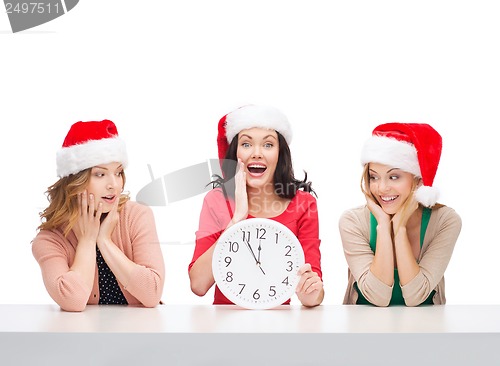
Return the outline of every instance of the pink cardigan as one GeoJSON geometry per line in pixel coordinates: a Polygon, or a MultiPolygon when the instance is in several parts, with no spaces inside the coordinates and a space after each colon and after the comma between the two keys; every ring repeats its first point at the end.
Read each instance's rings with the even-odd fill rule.
{"type": "MultiPolygon", "coordinates": [[[[164,284],[165,271],[162,253],[157,235],[153,211],[148,207],[129,200],[123,207],[119,215],[119,220],[112,236],[112,240],[128,258],[138,265],[127,286],[119,282],[120,287],[129,305],[141,305],[147,307],[155,307],[160,301],[164,284]]],[[[72,230],[66,239],[60,230],[41,230],[34,239],[32,245],[32,252],[40,266],[45,286],[50,296],[63,310],[72,311],[83,311],[87,304],[99,304],[99,292],[97,266],[95,274],[93,287],[89,288],[78,274],[69,270],[74,260],[77,243],[77,238],[72,230]]]]}

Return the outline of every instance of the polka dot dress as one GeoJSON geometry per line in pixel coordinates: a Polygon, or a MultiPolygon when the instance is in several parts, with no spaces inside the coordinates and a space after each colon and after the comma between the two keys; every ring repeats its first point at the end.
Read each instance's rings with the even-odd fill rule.
{"type": "Polygon", "coordinates": [[[128,303],[122,292],[114,275],[102,256],[100,250],[96,246],[96,257],[98,269],[98,274],[99,290],[100,294],[99,303],[100,305],[115,304],[123,304],[127,305],[128,303]]]}

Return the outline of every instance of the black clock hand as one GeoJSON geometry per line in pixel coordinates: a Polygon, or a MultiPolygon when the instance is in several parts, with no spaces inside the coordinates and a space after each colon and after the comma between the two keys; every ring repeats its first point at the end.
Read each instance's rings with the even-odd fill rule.
{"type": "Polygon", "coordinates": [[[249,249],[256,262],[257,265],[260,262],[256,259],[258,258],[256,257],[250,244],[249,241],[244,241],[247,246],[249,249]]]}
{"type": "MultiPolygon", "coordinates": [[[[263,274],[265,275],[265,273],[262,267],[261,266],[259,261],[255,255],[255,254],[249,242],[250,241],[244,241],[249,249],[255,260],[257,265],[258,265],[263,274]]],[[[259,246],[259,257],[260,255],[260,244],[259,246]]]]}
{"type": "Polygon", "coordinates": [[[262,267],[261,266],[261,248],[262,250],[261,246],[261,242],[259,239],[258,254],[258,258],[257,263],[263,274],[265,275],[265,273],[262,267]]]}

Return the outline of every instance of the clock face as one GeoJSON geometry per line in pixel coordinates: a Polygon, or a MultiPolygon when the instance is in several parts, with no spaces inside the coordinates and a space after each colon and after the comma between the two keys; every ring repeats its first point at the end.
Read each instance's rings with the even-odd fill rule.
{"type": "Polygon", "coordinates": [[[225,296],[236,305],[251,309],[268,309],[282,304],[294,294],[299,278],[297,274],[298,270],[304,263],[304,255],[302,247],[296,236],[284,225],[274,220],[262,218],[251,218],[239,222],[227,229],[220,237],[215,247],[212,262],[213,274],[218,287],[225,296]]]}

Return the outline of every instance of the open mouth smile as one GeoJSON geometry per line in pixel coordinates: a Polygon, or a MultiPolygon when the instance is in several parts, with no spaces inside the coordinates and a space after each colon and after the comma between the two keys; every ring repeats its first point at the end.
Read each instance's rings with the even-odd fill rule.
{"type": "Polygon", "coordinates": [[[400,196],[395,195],[393,196],[380,196],[381,201],[385,203],[390,203],[397,199],[400,196]]]}
{"type": "Polygon", "coordinates": [[[260,164],[254,163],[247,166],[247,169],[251,175],[255,176],[259,176],[263,174],[267,169],[267,165],[266,167],[264,164],[260,164]]]}

